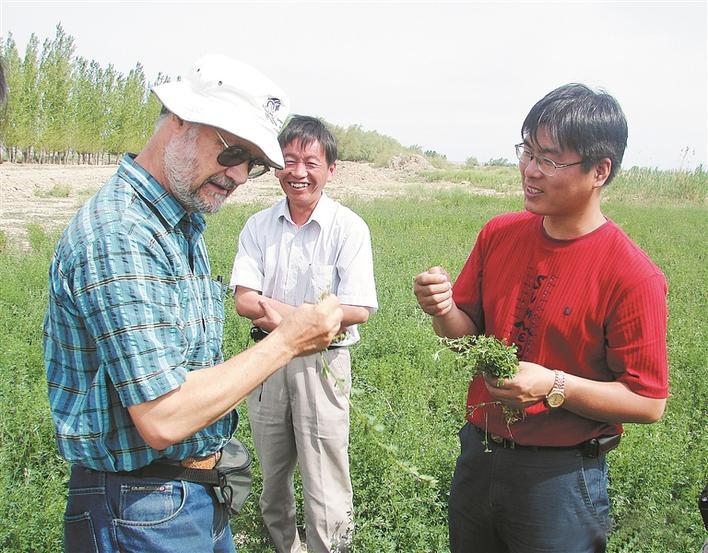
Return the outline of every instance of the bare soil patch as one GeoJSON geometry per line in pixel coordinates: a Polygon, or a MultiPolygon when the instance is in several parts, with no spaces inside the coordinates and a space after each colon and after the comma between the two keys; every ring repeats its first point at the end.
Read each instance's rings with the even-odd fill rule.
{"type": "MultiPolygon", "coordinates": [[[[116,165],[45,165],[2,163],[0,167],[0,229],[10,243],[18,244],[22,248],[27,248],[27,224],[36,224],[50,232],[63,228],[74,213],[95,191],[99,189],[116,170],[116,165]]],[[[345,202],[351,198],[370,200],[381,197],[403,195],[415,188],[426,187],[443,188],[457,186],[449,183],[424,183],[415,172],[420,169],[421,160],[398,160],[389,167],[379,168],[363,163],[339,161],[333,180],[325,187],[329,197],[345,202]]],[[[268,205],[283,197],[279,184],[272,171],[239,188],[226,202],[239,204],[256,203],[268,205]]]]}

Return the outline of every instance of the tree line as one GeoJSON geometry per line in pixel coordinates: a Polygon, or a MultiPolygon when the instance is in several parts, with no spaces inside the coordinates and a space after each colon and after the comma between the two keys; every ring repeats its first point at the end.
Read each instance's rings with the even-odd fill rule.
{"type": "MultiPolygon", "coordinates": [[[[149,92],[152,86],[170,80],[160,72],[154,82],[147,81],[142,65],[138,63],[125,76],[110,64],[104,68],[95,61],[75,56],[75,40],[58,24],[53,38],[44,40],[41,47],[37,35],[32,34],[23,53],[19,52],[14,38],[9,31],[5,40],[0,39],[0,53],[5,67],[9,96],[6,106],[0,113],[0,160],[27,163],[66,163],[95,164],[112,163],[125,152],[138,152],[150,137],[161,106],[156,97],[149,92]]],[[[384,165],[395,155],[421,154],[438,167],[448,163],[444,155],[417,145],[404,147],[397,140],[374,131],[367,131],[357,124],[346,128],[326,123],[338,141],[339,159],[384,165]]]]}
{"type": "MultiPolygon", "coordinates": [[[[161,105],[149,92],[150,85],[139,62],[126,76],[110,65],[104,69],[95,61],[76,56],[74,39],[58,24],[53,38],[45,40],[40,49],[38,36],[32,34],[22,56],[18,50],[13,35],[9,33],[1,45],[9,91],[8,103],[0,116],[0,151],[9,161],[31,163],[109,163],[125,151],[138,151],[150,135],[161,105]]],[[[163,82],[167,77],[159,74],[155,83],[163,82]]]]}

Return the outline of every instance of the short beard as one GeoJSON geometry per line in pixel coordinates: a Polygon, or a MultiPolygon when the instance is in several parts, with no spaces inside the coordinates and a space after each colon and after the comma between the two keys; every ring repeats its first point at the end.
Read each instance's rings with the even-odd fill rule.
{"type": "Polygon", "coordinates": [[[200,191],[205,184],[210,181],[230,189],[236,187],[236,183],[225,175],[221,177],[214,175],[195,187],[198,148],[197,143],[199,131],[198,126],[190,126],[186,131],[183,137],[179,138],[173,136],[166,145],[163,158],[165,173],[172,194],[187,212],[212,213],[217,212],[225,200],[225,196],[217,195],[200,195],[200,191]]]}

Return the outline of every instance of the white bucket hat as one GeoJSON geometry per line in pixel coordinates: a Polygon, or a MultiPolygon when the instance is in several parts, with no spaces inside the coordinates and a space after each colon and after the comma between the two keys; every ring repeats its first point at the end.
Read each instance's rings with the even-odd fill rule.
{"type": "Polygon", "coordinates": [[[209,54],[196,61],[190,73],[182,79],[154,86],[152,90],[167,109],[182,119],[191,122],[204,124],[220,128],[254,144],[262,150],[271,166],[278,169],[283,169],[283,158],[277,136],[289,112],[289,102],[282,90],[263,74],[249,65],[222,55],[209,54]]]}

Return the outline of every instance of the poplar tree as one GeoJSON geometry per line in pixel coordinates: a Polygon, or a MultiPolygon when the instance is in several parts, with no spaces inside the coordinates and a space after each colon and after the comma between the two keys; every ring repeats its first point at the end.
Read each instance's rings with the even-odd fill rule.
{"type": "Polygon", "coordinates": [[[71,61],[74,51],[74,39],[65,33],[62,27],[60,23],[56,27],[54,40],[45,40],[40,63],[40,91],[41,97],[40,104],[41,124],[39,144],[42,151],[40,155],[40,162],[44,161],[44,153],[51,155],[51,161],[56,162],[60,160],[64,161],[65,152],[68,148],[71,124],[69,120],[71,115],[69,96],[71,88],[71,61]]]}
{"type": "MultiPolygon", "coordinates": [[[[146,79],[143,66],[138,62],[126,77],[109,64],[104,70],[96,61],[74,56],[74,39],[58,24],[53,38],[45,40],[40,51],[37,35],[31,35],[23,56],[19,52],[12,34],[0,40],[0,53],[4,61],[10,97],[5,110],[0,113],[0,154],[5,149],[10,160],[20,162],[52,162],[109,163],[125,151],[139,151],[151,135],[160,110],[160,103],[150,92],[151,85],[146,79]]],[[[167,81],[168,77],[159,73],[155,84],[167,81]]]]}
{"type": "Polygon", "coordinates": [[[17,111],[17,105],[19,101],[16,91],[21,88],[21,62],[14,39],[11,33],[0,47],[0,56],[2,57],[9,94],[7,103],[0,113],[0,153],[6,144],[10,161],[14,161],[14,154],[19,130],[17,121],[8,115],[17,111]]]}

